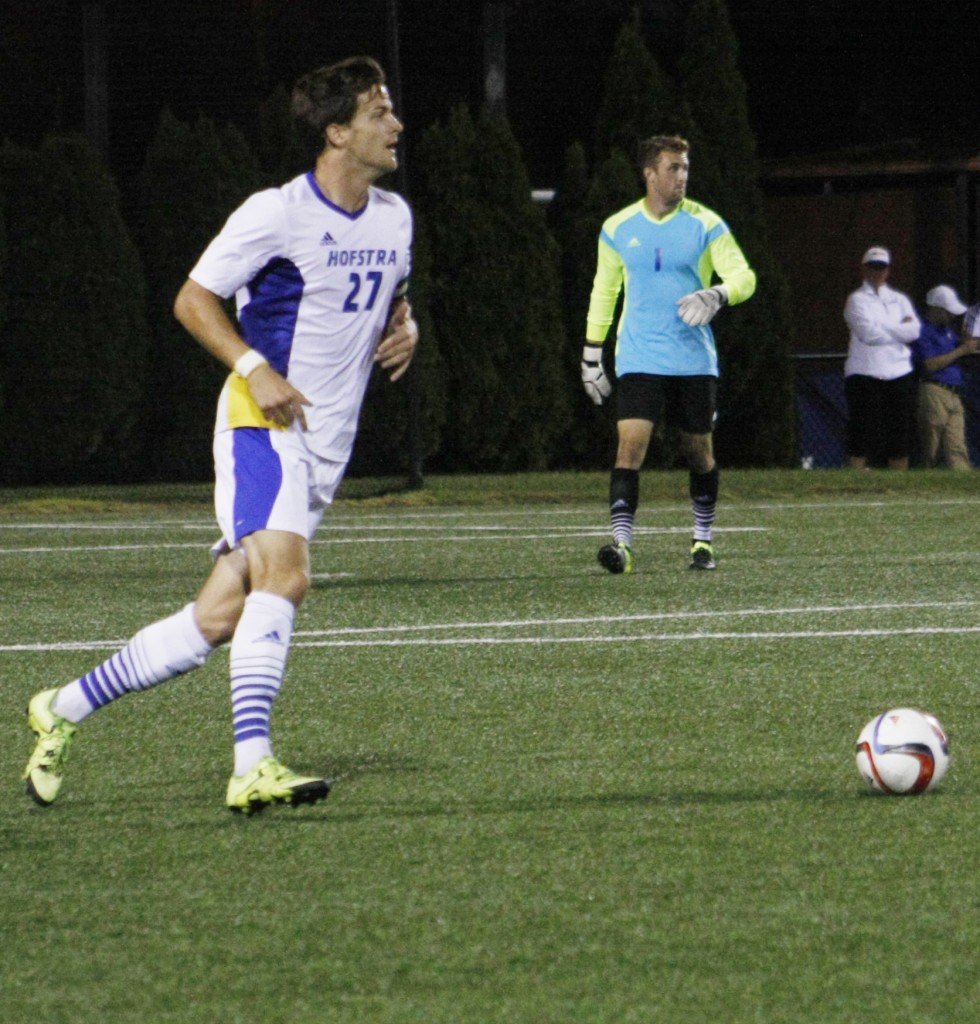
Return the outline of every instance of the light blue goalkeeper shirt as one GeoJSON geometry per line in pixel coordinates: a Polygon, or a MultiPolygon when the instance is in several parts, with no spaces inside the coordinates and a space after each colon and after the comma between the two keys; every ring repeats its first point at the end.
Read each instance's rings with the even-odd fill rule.
{"type": "Polygon", "coordinates": [[[726,224],[715,212],[687,198],[661,220],[653,219],[642,199],[606,219],[599,236],[597,268],[587,318],[587,340],[597,343],[604,341],[612,323],[620,290],[624,290],[623,310],[617,330],[616,374],[643,373],[677,376],[718,375],[718,358],[711,326],[689,327],[680,318],[676,302],[685,294],[710,287],[715,274],[726,287],[730,306],[746,300],[755,292],[756,276],[726,224]]]}

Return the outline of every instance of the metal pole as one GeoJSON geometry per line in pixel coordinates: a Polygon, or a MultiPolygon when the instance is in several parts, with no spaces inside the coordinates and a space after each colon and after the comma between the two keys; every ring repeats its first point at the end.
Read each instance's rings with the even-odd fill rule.
{"type": "Polygon", "coordinates": [[[483,8],[484,68],[484,95],[485,107],[489,115],[493,117],[506,118],[506,4],[501,2],[485,2],[483,8]]]}
{"type": "Polygon", "coordinates": [[[105,159],[108,154],[108,99],[106,37],[106,10],[104,1],[84,4],[82,11],[83,56],[84,78],[84,120],[86,137],[105,159]]]}
{"type": "MultiPolygon", "coordinates": [[[[418,360],[416,358],[406,372],[408,445],[409,476],[408,485],[410,489],[421,489],[424,485],[421,431],[421,385],[418,360]]],[[[404,100],[402,88],[400,58],[400,39],[398,17],[398,0],[388,0],[387,11],[388,35],[387,80],[394,107],[397,113],[404,113],[404,100]]],[[[396,178],[398,191],[404,195],[407,190],[407,175],[406,144],[403,136],[400,149],[396,178]]]]}

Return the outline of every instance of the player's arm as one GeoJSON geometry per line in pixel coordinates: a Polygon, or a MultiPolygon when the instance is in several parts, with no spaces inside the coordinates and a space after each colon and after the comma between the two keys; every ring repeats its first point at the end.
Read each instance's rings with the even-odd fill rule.
{"type": "Polygon", "coordinates": [[[875,345],[888,344],[892,339],[884,330],[880,321],[876,319],[860,292],[855,292],[848,297],[844,309],[844,319],[853,336],[860,342],[867,345],[875,345]]]}
{"type": "Polygon", "coordinates": [[[729,231],[717,238],[710,246],[711,257],[715,272],[721,280],[726,296],[726,305],[736,305],[749,299],[755,292],[757,285],[757,277],[740,247],[729,231]]]}
{"type": "Polygon", "coordinates": [[[591,343],[602,345],[613,322],[616,306],[624,279],[624,265],[619,255],[610,243],[601,234],[598,245],[596,273],[594,277],[587,316],[586,337],[591,343]]]}
{"type": "Polygon", "coordinates": [[[225,311],[222,298],[188,277],[174,302],[174,316],[202,347],[229,369],[239,373],[246,379],[250,393],[265,417],[282,426],[289,426],[295,419],[306,430],[306,422],[303,407],[311,404],[304,396],[270,366],[262,355],[247,345],[235,328],[225,311]]]}
{"type": "Polygon", "coordinates": [[[890,323],[879,318],[877,305],[873,309],[863,293],[859,291],[850,295],[845,305],[844,319],[853,334],[860,342],[870,346],[886,345],[898,342],[911,345],[918,339],[921,329],[921,324],[911,305],[903,309],[904,314],[898,323],[890,323]]]}
{"type": "Polygon", "coordinates": [[[602,359],[603,345],[613,320],[616,306],[624,278],[624,265],[617,252],[601,235],[598,247],[597,268],[593,283],[586,323],[586,337],[581,360],[581,376],[584,388],[590,399],[598,406],[611,393],[612,385],[604,370],[602,359]]]}
{"type": "Polygon", "coordinates": [[[964,356],[973,354],[977,351],[980,338],[972,337],[966,337],[961,340],[960,344],[950,351],[921,359],[920,364],[927,374],[933,374],[949,366],[964,356]]]}
{"type": "Polygon", "coordinates": [[[908,345],[912,345],[920,336],[922,325],[914,307],[907,297],[901,296],[903,315],[895,330],[896,339],[908,345]]]}
{"type": "Polygon", "coordinates": [[[962,338],[976,338],[980,341],[980,306],[975,305],[968,308],[963,320],[962,327],[962,338]]]}
{"type": "Polygon", "coordinates": [[[382,337],[374,356],[375,363],[388,372],[391,382],[399,380],[407,370],[412,360],[419,338],[419,329],[406,295],[407,291],[407,280],[399,287],[390,309],[389,319],[382,337]]]}
{"type": "Polygon", "coordinates": [[[729,230],[725,230],[711,242],[707,252],[708,262],[706,268],[702,260],[701,276],[704,283],[709,283],[714,273],[722,280],[719,284],[690,293],[678,300],[678,314],[688,326],[703,326],[709,323],[723,306],[737,304],[746,300],[755,292],[757,281],[755,273],[729,230]]]}

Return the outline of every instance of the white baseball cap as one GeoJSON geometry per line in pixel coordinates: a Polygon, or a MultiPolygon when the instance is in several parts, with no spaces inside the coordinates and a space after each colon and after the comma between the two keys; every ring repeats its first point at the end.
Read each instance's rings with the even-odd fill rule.
{"type": "Polygon", "coordinates": [[[876,246],[868,249],[865,253],[862,259],[862,264],[878,263],[890,266],[891,258],[889,251],[885,248],[876,246]]]}
{"type": "Polygon", "coordinates": [[[940,285],[931,289],[926,295],[926,305],[933,307],[941,308],[954,315],[962,315],[967,309],[966,305],[962,302],[953,288],[946,285],[940,285]]]}

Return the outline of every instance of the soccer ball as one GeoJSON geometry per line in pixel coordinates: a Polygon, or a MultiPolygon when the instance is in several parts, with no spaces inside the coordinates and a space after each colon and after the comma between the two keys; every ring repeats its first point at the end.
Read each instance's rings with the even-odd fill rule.
{"type": "Polygon", "coordinates": [[[913,795],[923,793],[935,787],[946,774],[949,764],[948,742],[942,726],[935,717],[924,712],[908,708],[895,708],[880,714],[866,725],[859,735],[856,750],[856,761],[859,772],[871,790],[878,793],[913,795]]]}

